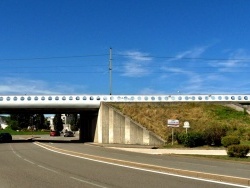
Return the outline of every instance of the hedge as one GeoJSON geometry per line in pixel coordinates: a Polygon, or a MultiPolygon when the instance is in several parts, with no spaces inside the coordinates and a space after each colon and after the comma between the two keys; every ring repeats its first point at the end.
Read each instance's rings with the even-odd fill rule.
{"type": "Polygon", "coordinates": [[[196,132],[192,132],[188,133],[181,133],[177,135],[177,140],[179,144],[183,144],[186,147],[193,147],[202,146],[206,143],[205,142],[203,138],[203,134],[196,132]]]}
{"type": "Polygon", "coordinates": [[[229,147],[228,145],[227,152],[228,156],[231,157],[235,157],[242,158],[247,157],[248,152],[249,154],[250,147],[246,145],[230,145],[229,147]]]}
{"type": "Polygon", "coordinates": [[[240,139],[238,137],[234,136],[226,136],[222,138],[221,142],[224,147],[227,147],[231,145],[239,145],[240,143],[240,139]]]}

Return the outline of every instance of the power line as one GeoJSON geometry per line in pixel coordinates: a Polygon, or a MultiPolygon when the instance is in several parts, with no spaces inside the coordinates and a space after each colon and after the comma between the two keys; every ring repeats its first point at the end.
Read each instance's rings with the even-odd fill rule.
{"type": "Polygon", "coordinates": [[[103,74],[105,73],[106,75],[107,71],[70,71],[72,72],[66,71],[60,71],[62,72],[56,71],[47,71],[49,72],[40,71],[24,72],[12,71],[14,72],[2,72],[3,75],[3,73],[8,74],[6,73],[13,74],[30,74],[28,73],[37,74],[77,74],[77,73],[81,74],[83,73],[90,74],[94,73],[93,74],[99,73],[98,74],[100,73],[103,74]]]}
{"type": "Polygon", "coordinates": [[[25,58],[3,58],[1,59],[0,57],[0,61],[16,61],[31,60],[41,60],[56,59],[63,59],[78,58],[94,57],[102,56],[106,56],[110,54],[100,54],[98,55],[86,55],[70,56],[63,56],[47,57],[41,57],[25,58]]]}
{"type": "Polygon", "coordinates": [[[230,61],[228,60],[234,61],[232,60],[239,61],[250,61],[250,59],[248,58],[201,58],[187,57],[183,57],[167,56],[161,56],[145,55],[139,55],[141,56],[134,55],[130,54],[132,55],[126,54],[113,54],[114,56],[131,57],[149,58],[155,58],[164,59],[181,60],[197,60],[214,61],[230,61]]]}
{"type": "Polygon", "coordinates": [[[93,65],[48,65],[42,66],[44,65],[38,66],[1,66],[1,69],[6,68],[13,68],[11,69],[16,68],[21,69],[28,68],[32,69],[32,68],[36,69],[34,68],[79,68],[94,67],[106,67],[106,65],[100,65],[97,64],[93,65]]]}
{"type": "MultiPolygon", "coordinates": [[[[111,55],[119,57],[134,57],[147,58],[166,59],[179,61],[182,60],[195,60],[214,61],[250,61],[250,59],[248,58],[205,58],[185,57],[167,56],[162,56],[146,55],[142,55],[124,54],[114,54],[114,53],[111,55]]],[[[21,58],[0,58],[0,61],[21,61],[28,60],[26,61],[33,60],[40,60],[59,59],[66,59],[79,58],[96,57],[107,56],[107,57],[111,54],[90,54],[88,55],[79,55],[65,56],[61,56],[43,57],[39,57],[21,58]]]]}
{"type": "MultiPolygon", "coordinates": [[[[17,70],[9,72],[2,71],[1,73],[4,74],[10,73],[12,74],[16,73],[21,74],[27,74],[31,73],[36,74],[40,73],[45,74],[66,74],[70,73],[73,74],[78,73],[95,74],[99,74],[108,73],[108,71],[107,70],[91,71],[29,71],[25,72],[21,71],[15,71],[17,70]]],[[[232,73],[250,73],[250,71],[243,70],[243,71],[232,70],[216,71],[208,71],[197,70],[192,72],[193,73],[200,73],[215,74],[232,73]]],[[[147,71],[147,74],[152,74],[167,73],[178,74],[182,74],[186,72],[162,71],[147,71]]],[[[125,73],[130,74],[128,73],[133,73],[133,71],[130,72],[126,71],[117,71],[113,70],[113,73],[116,74],[120,74],[125,73]]],[[[139,70],[138,74],[140,74],[140,72],[139,70]]],[[[141,72],[142,74],[143,72],[143,71],[141,72]]]]}

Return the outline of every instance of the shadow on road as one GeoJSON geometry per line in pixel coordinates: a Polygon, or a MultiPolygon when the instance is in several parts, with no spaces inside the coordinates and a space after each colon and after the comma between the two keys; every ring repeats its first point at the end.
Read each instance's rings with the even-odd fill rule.
{"type": "Polygon", "coordinates": [[[11,143],[26,143],[40,141],[38,142],[51,143],[84,143],[79,140],[62,140],[46,139],[39,139],[31,138],[29,139],[16,139],[18,140],[13,139],[11,143]]]}

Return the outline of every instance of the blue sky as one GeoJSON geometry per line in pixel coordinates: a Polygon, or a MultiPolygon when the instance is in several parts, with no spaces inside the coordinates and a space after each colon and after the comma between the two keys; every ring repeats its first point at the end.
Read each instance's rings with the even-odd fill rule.
{"type": "Polygon", "coordinates": [[[250,15],[249,11],[250,1],[245,0],[118,0],[0,0],[0,66],[0,94],[110,94],[109,67],[109,48],[112,47],[112,94],[205,94],[209,93],[224,94],[248,94],[250,90],[250,82],[249,78],[250,68],[250,15]]]}

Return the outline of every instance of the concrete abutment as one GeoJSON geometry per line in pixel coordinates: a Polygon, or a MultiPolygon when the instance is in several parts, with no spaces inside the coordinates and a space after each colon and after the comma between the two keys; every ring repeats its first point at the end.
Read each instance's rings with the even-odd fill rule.
{"type": "Polygon", "coordinates": [[[114,108],[105,103],[101,103],[101,105],[98,112],[82,112],[80,115],[81,120],[80,137],[80,141],[85,142],[93,142],[103,144],[119,144],[152,145],[162,145],[166,142],[155,134],[149,131],[144,127],[138,123],[132,120],[114,108]]]}

